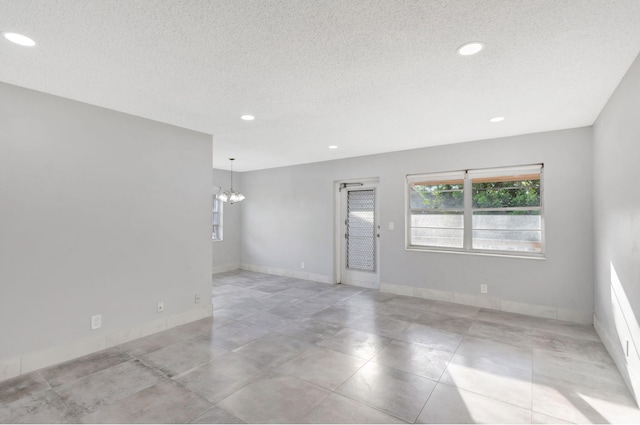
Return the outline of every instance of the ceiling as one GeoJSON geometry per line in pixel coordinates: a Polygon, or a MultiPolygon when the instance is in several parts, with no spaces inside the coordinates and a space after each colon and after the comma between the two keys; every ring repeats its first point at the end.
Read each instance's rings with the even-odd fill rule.
{"type": "Polygon", "coordinates": [[[0,0],[0,31],[13,31],[33,37],[38,46],[28,49],[0,39],[0,81],[211,134],[213,135],[213,167],[227,169],[229,156],[237,157],[233,169],[244,171],[505,136],[591,125],[640,50],[640,0],[107,0],[0,0]],[[465,57],[456,54],[456,48],[469,41],[482,41],[487,47],[477,55],[465,57]],[[494,115],[507,117],[501,124],[488,122],[494,115]],[[241,121],[241,114],[256,115],[254,122],[241,121]]]}

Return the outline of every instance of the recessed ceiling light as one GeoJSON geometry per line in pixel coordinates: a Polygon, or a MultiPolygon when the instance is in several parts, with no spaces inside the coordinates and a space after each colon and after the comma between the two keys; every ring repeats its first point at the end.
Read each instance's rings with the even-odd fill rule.
{"type": "Polygon", "coordinates": [[[462,56],[468,56],[473,55],[478,53],[484,48],[484,44],[481,42],[471,42],[465,44],[461,46],[457,49],[458,54],[462,56]]]}
{"type": "Polygon", "coordinates": [[[330,149],[336,149],[339,147],[335,145],[331,145],[327,147],[330,149]]]}
{"type": "Polygon", "coordinates": [[[21,34],[10,32],[3,32],[3,36],[8,40],[16,44],[23,46],[30,47],[35,46],[35,41],[28,37],[21,34]]]}
{"type": "Polygon", "coordinates": [[[242,115],[240,118],[243,120],[247,121],[251,121],[255,119],[255,116],[251,115],[242,115]]]}
{"type": "Polygon", "coordinates": [[[495,123],[500,122],[505,120],[505,117],[499,116],[495,117],[494,117],[489,120],[490,122],[495,123]]]}

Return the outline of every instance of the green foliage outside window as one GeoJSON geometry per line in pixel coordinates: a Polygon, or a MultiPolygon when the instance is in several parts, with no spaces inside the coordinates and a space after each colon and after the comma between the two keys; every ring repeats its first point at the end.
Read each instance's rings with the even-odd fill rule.
{"type": "MultiPolygon", "coordinates": [[[[525,207],[540,207],[540,179],[530,180],[507,181],[472,183],[472,208],[502,208],[525,207]]],[[[459,184],[421,185],[413,185],[411,195],[411,208],[420,209],[464,209],[463,183],[459,184]]],[[[540,210],[529,210],[486,212],[477,212],[481,214],[535,215],[540,215],[540,210]]]]}

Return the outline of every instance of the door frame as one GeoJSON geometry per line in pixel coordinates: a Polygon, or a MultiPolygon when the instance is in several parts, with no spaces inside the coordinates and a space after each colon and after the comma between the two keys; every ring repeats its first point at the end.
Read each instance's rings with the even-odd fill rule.
{"type": "MultiPolygon", "coordinates": [[[[333,284],[338,284],[342,283],[342,268],[343,264],[342,253],[342,249],[344,236],[342,230],[343,218],[341,217],[342,213],[342,193],[340,189],[342,184],[349,184],[376,185],[375,209],[376,225],[378,226],[380,222],[379,215],[379,202],[380,200],[379,177],[367,177],[369,178],[335,180],[333,185],[334,199],[334,264],[333,284]]],[[[380,277],[380,264],[381,252],[379,238],[376,238],[377,255],[376,262],[378,277],[380,277]]]]}

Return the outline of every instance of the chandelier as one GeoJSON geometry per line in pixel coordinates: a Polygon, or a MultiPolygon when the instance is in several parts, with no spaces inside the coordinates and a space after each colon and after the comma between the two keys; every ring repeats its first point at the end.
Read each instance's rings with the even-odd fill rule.
{"type": "Polygon", "coordinates": [[[224,202],[228,202],[231,204],[244,200],[246,198],[242,193],[233,191],[233,162],[236,158],[228,158],[231,162],[230,173],[230,189],[221,193],[223,194],[218,195],[218,199],[224,202]]]}

